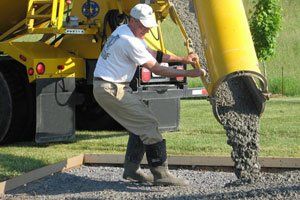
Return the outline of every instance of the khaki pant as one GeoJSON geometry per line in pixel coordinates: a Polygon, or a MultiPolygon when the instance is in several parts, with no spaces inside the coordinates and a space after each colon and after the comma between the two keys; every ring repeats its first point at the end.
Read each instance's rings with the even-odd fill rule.
{"type": "Polygon", "coordinates": [[[150,110],[146,106],[138,95],[134,94],[128,84],[113,83],[101,80],[94,80],[94,86],[93,90],[94,96],[99,105],[113,118],[129,131],[139,136],[144,144],[148,145],[157,143],[162,141],[163,139],[161,134],[158,130],[158,122],[156,118],[150,110]]]}

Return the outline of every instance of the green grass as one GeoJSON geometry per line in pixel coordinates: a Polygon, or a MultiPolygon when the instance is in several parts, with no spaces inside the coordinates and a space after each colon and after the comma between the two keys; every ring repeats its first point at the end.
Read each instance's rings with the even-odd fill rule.
{"type": "Polygon", "coordinates": [[[162,24],[162,31],[163,37],[165,44],[166,49],[170,50],[173,53],[177,55],[183,56],[187,54],[187,50],[185,46],[184,47],[184,42],[185,42],[180,30],[176,25],[174,25],[173,21],[168,17],[162,24]]]}
{"type": "MultiPolygon", "coordinates": [[[[128,135],[125,131],[115,132],[117,131],[90,132],[78,131],[76,134],[76,140],[71,143],[55,143],[47,145],[38,145],[32,142],[24,142],[6,146],[1,146],[0,151],[0,181],[49,164],[55,163],[70,157],[85,153],[119,153],[124,154],[126,147],[128,135]]],[[[176,132],[167,132],[163,134],[167,141],[168,153],[171,155],[191,155],[230,156],[231,147],[226,144],[226,137],[225,132],[220,124],[218,124],[212,113],[210,103],[205,100],[181,100],[180,131],[176,132]]],[[[260,140],[261,152],[260,156],[291,157],[300,157],[300,98],[278,98],[267,102],[266,110],[261,119],[261,135],[260,140]]]]}
{"type": "Polygon", "coordinates": [[[300,137],[299,133],[300,127],[300,98],[279,98],[277,99],[273,99],[266,104],[266,109],[261,120],[261,149],[262,155],[274,156],[278,153],[282,156],[286,157],[293,156],[300,157],[300,137]]]}

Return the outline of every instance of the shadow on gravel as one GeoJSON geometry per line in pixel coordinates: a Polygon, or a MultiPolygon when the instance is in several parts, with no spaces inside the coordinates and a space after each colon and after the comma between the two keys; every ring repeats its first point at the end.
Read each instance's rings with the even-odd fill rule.
{"type": "Polygon", "coordinates": [[[300,185],[296,183],[296,185],[284,187],[264,188],[261,189],[243,190],[242,189],[238,191],[228,192],[226,193],[223,191],[219,193],[214,193],[206,195],[195,195],[179,196],[170,198],[166,198],[170,200],[193,199],[217,199],[221,200],[228,199],[245,199],[252,198],[256,199],[257,198],[262,199],[260,198],[267,199],[275,199],[287,197],[290,197],[290,194],[294,194],[300,191],[300,185]]]}
{"type": "Polygon", "coordinates": [[[8,154],[4,154],[0,153],[0,169],[3,169],[4,175],[0,170],[0,182],[6,180],[10,178],[10,176],[14,176],[19,173],[24,173],[31,170],[47,165],[44,162],[39,160],[23,156],[17,156],[8,154]],[[15,173],[13,174],[6,174],[4,173],[8,171],[15,173]]]}
{"type": "Polygon", "coordinates": [[[71,194],[75,194],[87,192],[115,191],[116,192],[149,192],[149,189],[147,190],[142,189],[140,184],[130,182],[126,182],[118,180],[114,181],[101,181],[93,180],[89,177],[82,177],[69,174],[65,173],[59,173],[52,176],[46,177],[31,183],[29,183],[25,186],[20,187],[16,189],[9,191],[8,194],[15,195],[25,195],[31,196],[42,195],[40,196],[62,195],[66,196],[71,194]]]}

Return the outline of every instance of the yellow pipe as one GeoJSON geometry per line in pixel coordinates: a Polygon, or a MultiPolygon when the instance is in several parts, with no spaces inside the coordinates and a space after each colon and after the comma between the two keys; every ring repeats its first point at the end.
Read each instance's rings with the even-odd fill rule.
{"type": "Polygon", "coordinates": [[[52,26],[56,26],[57,24],[57,12],[58,4],[58,0],[53,0],[52,9],[51,20],[51,24],[52,26]]]}
{"type": "Polygon", "coordinates": [[[60,0],[59,5],[58,17],[57,22],[57,28],[58,30],[62,28],[64,15],[65,1],[66,0],[60,0]]]}
{"type": "MultiPolygon", "coordinates": [[[[29,0],[28,6],[27,15],[34,15],[35,11],[35,8],[33,6],[33,0],[29,0]]],[[[28,23],[28,27],[29,29],[33,28],[34,24],[34,19],[29,19],[28,23]]]]}
{"type": "Polygon", "coordinates": [[[258,77],[264,86],[266,86],[266,82],[259,69],[259,64],[254,47],[242,0],[222,0],[222,2],[219,0],[194,0],[194,5],[204,45],[207,62],[209,77],[202,78],[203,82],[207,89],[209,94],[213,95],[220,83],[227,78],[236,73],[245,73],[258,77]]]}

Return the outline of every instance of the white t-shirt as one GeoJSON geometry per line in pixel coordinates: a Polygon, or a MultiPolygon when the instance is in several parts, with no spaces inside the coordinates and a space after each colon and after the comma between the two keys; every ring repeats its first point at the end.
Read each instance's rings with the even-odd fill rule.
{"type": "Polygon", "coordinates": [[[100,77],[107,81],[119,83],[122,82],[130,82],[135,74],[136,68],[138,65],[142,65],[149,61],[156,61],[154,57],[150,54],[147,48],[145,41],[141,39],[134,36],[128,25],[121,25],[114,31],[108,39],[98,59],[94,73],[94,77],[100,77]]]}

